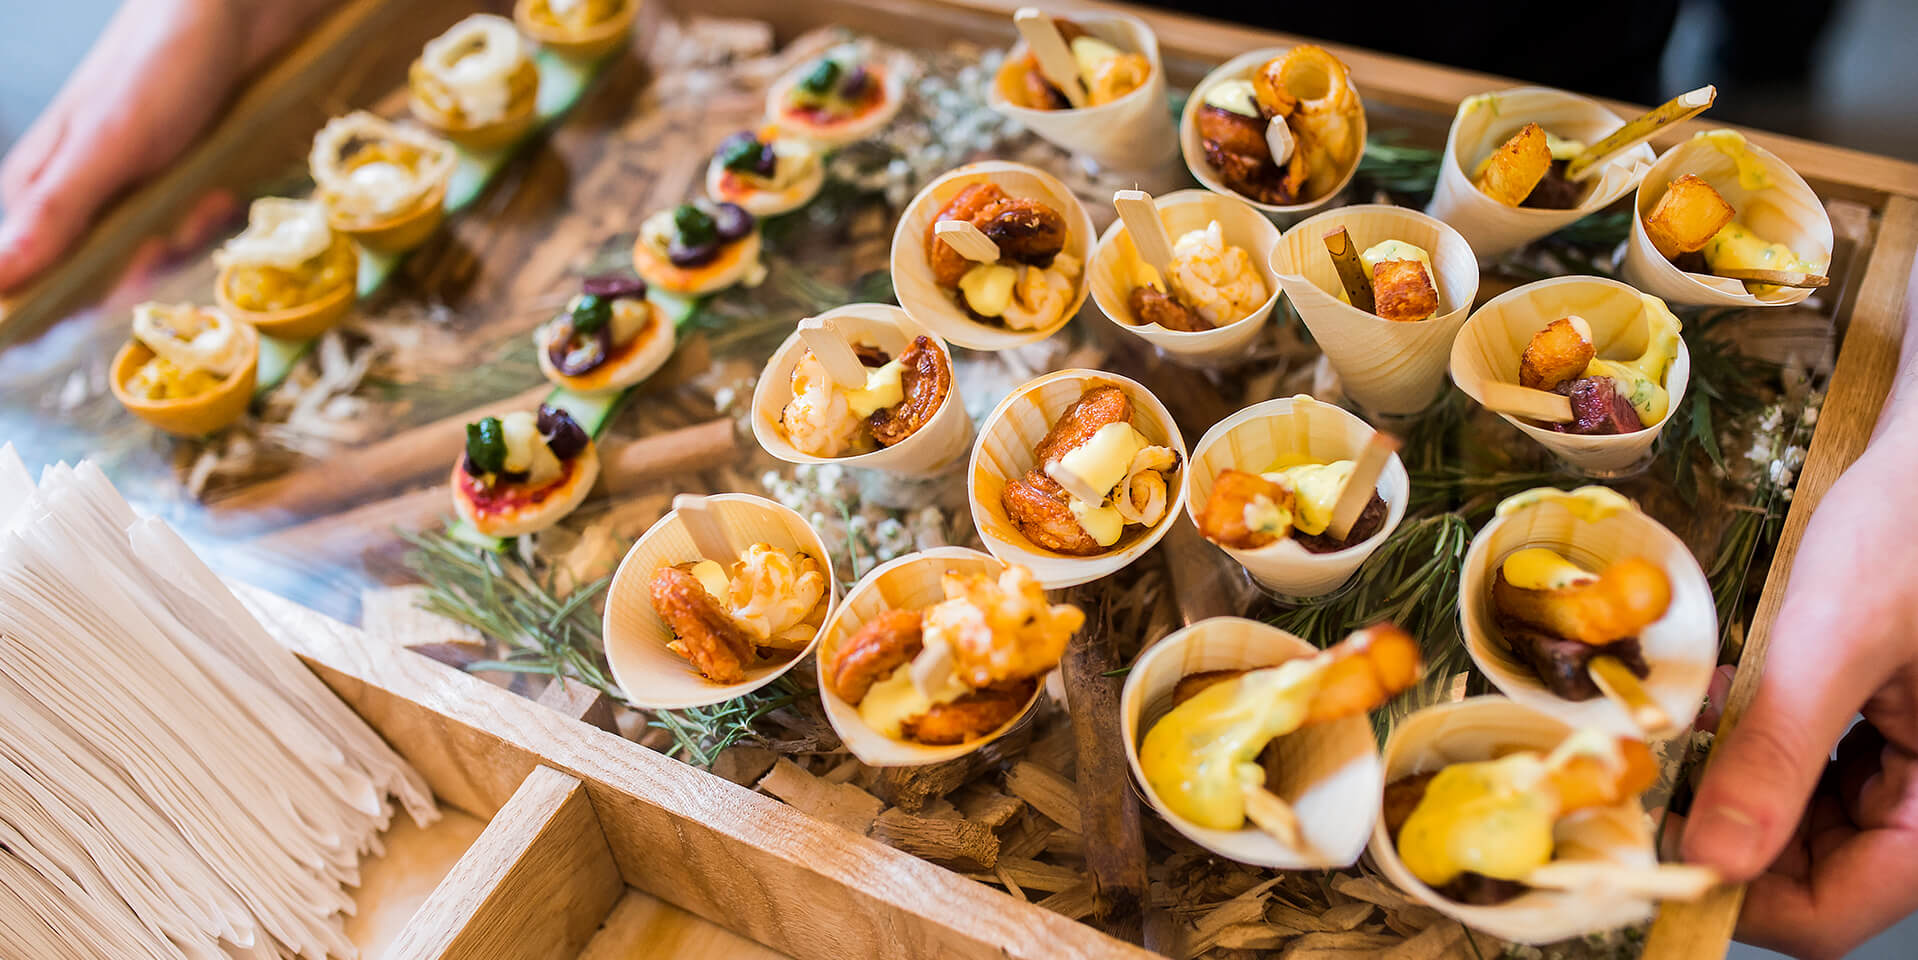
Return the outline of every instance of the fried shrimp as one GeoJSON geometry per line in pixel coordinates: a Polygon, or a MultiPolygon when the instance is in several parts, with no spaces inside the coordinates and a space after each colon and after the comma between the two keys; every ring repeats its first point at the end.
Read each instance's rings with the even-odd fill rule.
{"type": "Polygon", "coordinates": [[[899,404],[876,411],[867,420],[874,439],[884,446],[891,446],[905,440],[931,420],[943,404],[951,385],[951,371],[943,356],[929,338],[921,335],[898,358],[902,367],[901,380],[904,398],[899,404]]]}
{"type": "Polygon", "coordinates": [[[957,676],[972,688],[981,689],[1042,674],[1057,664],[1071,636],[1084,625],[1084,612],[1069,604],[1048,604],[1042,585],[1027,568],[1013,564],[996,578],[945,576],[942,586],[948,599],[925,610],[924,630],[949,648],[957,676]]]}
{"type": "Polygon", "coordinates": [[[902,733],[906,738],[929,745],[959,744],[986,735],[1014,718],[1031,699],[1037,680],[1025,679],[997,687],[975,691],[949,703],[935,704],[922,714],[906,719],[902,724],[902,733]]]}
{"type": "Polygon", "coordinates": [[[1198,517],[1197,525],[1201,533],[1209,540],[1234,549],[1256,549],[1269,545],[1288,533],[1290,529],[1274,530],[1268,525],[1254,526],[1248,519],[1262,513],[1290,517],[1295,501],[1294,493],[1287,487],[1257,474],[1227,468],[1214,479],[1212,491],[1198,517]]]}
{"type": "Polygon", "coordinates": [[[687,658],[698,672],[715,683],[730,684],[745,681],[744,668],[754,657],[751,639],[692,573],[675,567],[663,566],[655,570],[649,585],[653,609],[672,630],[676,638],[668,645],[676,653],[687,658]]]}
{"type": "Polygon", "coordinates": [[[978,216],[997,202],[1007,199],[1007,195],[998,185],[988,182],[979,182],[965,186],[940,210],[926,230],[924,241],[928,261],[937,283],[945,287],[954,287],[974,264],[934,233],[938,222],[950,220],[973,222],[977,226],[978,216]]]}
{"type": "Polygon", "coordinates": [[[1063,250],[1067,237],[1067,227],[1064,217],[1056,210],[1037,200],[1025,197],[1006,197],[986,207],[972,219],[973,225],[997,244],[1002,259],[1042,268],[1050,266],[1054,258],[1063,250]]]}
{"type": "Polygon", "coordinates": [[[896,609],[883,612],[865,623],[839,646],[828,666],[827,681],[835,693],[849,703],[857,705],[865,698],[872,686],[912,660],[923,649],[922,610],[896,609]]]}

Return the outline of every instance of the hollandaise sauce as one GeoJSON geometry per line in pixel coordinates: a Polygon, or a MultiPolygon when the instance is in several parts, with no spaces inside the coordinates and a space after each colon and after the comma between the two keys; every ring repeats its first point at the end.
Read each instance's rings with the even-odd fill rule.
{"type": "Polygon", "coordinates": [[[1641,294],[1648,331],[1646,347],[1638,357],[1625,361],[1594,358],[1582,374],[1587,377],[1605,376],[1615,380],[1619,394],[1626,397],[1635,409],[1643,426],[1651,426],[1663,421],[1669,411],[1669,393],[1663,384],[1670,365],[1676,355],[1680,338],[1680,322],[1660,298],[1641,294]]]}
{"type": "Polygon", "coordinates": [[[1135,456],[1151,442],[1127,421],[1105,424],[1086,441],[1068,452],[1046,470],[1071,496],[1067,507],[1083,530],[1101,546],[1112,546],[1120,539],[1126,522],[1117,509],[1108,502],[1107,494],[1125,479],[1135,456]]]}
{"type": "Polygon", "coordinates": [[[1598,576],[1562,556],[1550,548],[1530,547],[1516,551],[1504,560],[1501,570],[1506,581],[1514,587],[1529,590],[1556,590],[1597,580],[1598,576]]]}
{"type": "Polygon", "coordinates": [[[1255,758],[1269,741],[1299,728],[1319,685],[1324,663],[1315,659],[1301,659],[1246,674],[1211,686],[1171,710],[1149,729],[1140,747],[1140,761],[1148,786],[1170,811],[1204,828],[1228,830],[1245,826],[1244,788],[1263,784],[1264,772],[1255,758]]]}
{"type": "MultiPolygon", "coordinates": [[[[899,667],[885,679],[873,684],[857,708],[861,719],[871,728],[887,737],[898,739],[902,737],[904,722],[925,713],[937,704],[950,703],[971,692],[950,667],[940,672],[928,671],[927,684],[924,688],[914,682],[912,662],[899,667]]],[[[929,648],[920,652],[919,657],[927,657],[929,648]]]]}
{"type": "Polygon", "coordinates": [[[1291,522],[1296,529],[1308,535],[1323,534],[1330,523],[1332,512],[1355,468],[1352,460],[1338,460],[1323,464],[1300,464],[1268,472],[1264,476],[1291,489],[1296,497],[1291,522]]]}
{"type": "Polygon", "coordinates": [[[1466,871],[1504,880],[1520,880],[1552,858],[1558,805],[1554,793],[1539,789],[1547,774],[1546,766],[1537,753],[1519,753],[1494,761],[1453,764],[1438,772],[1400,832],[1397,843],[1400,857],[1415,876],[1432,887],[1445,887],[1466,871]]]}

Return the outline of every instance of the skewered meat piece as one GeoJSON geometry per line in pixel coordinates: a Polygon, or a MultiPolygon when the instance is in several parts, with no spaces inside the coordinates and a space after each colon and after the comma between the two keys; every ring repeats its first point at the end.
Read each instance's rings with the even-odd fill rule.
{"type": "Polygon", "coordinates": [[[1562,638],[1599,646],[1637,635],[1646,627],[1663,617],[1671,602],[1671,582],[1661,567],[1641,557],[1631,556],[1612,563],[1597,578],[1555,589],[1524,589],[1511,584],[1500,569],[1493,582],[1492,599],[1499,614],[1562,638]]]}
{"type": "Polygon", "coordinates": [[[1214,328],[1203,317],[1166,293],[1147,284],[1134,288],[1128,296],[1127,305],[1140,325],[1158,324],[1168,330],[1187,332],[1201,332],[1214,328]]]}
{"type": "Polygon", "coordinates": [[[744,667],[753,660],[753,648],[749,637],[692,573],[672,566],[662,566],[655,571],[649,584],[652,606],[673,631],[675,638],[670,647],[690,661],[698,672],[715,683],[730,684],[745,681],[744,667]]]}
{"type": "Polygon", "coordinates": [[[875,411],[867,420],[873,435],[881,445],[890,446],[903,441],[930,421],[940,408],[950,388],[951,372],[942,355],[928,337],[921,335],[899,357],[903,369],[901,375],[904,400],[892,407],[875,411]]]}
{"type": "Polygon", "coordinates": [[[1573,701],[1585,701],[1599,698],[1602,694],[1587,669],[1595,656],[1610,656],[1620,661],[1634,676],[1643,679],[1649,675],[1649,667],[1644,659],[1638,638],[1632,637],[1599,646],[1560,638],[1512,619],[1500,616],[1498,623],[1502,636],[1515,655],[1534,671],[1545,686],[1556,696],[1573,701]]]}
{"type": "Polygon", "coordinates": [[[849,703],[857,705],[864,699],[872,686],[917,656],[923,648],[922,611],[915,609],[895,609],[885,611],[867,621],[842,644],[827,667],[827,680],[835,693],[849,703]]]}
{"type": "Polygon", "coordinates": [[[1085,443],[1101,428],[1110,424],[1131,421],[1134,407],[1128,396],[1119,387],[1107,385],[1090,388],[1068,407],[1033,451],[1039,467],[1062,456],[1085,443]]]}
{"type": "Polygon", "coordinates": [[[1199,107],[1196,120],[1208,162],[1228,188],[1260,202],[1275,205],[1288,205],[1296,201],[1307,174],[1302,152],[1296,152],[1283,169],[1275,164],[1265,137],[1267,121],[1208,105],[1199,107]]]}
{"type": "Polygon", "coordinates": [[[955,287],[973,263],[935,235],[936,223],[948,220],[959,220],[976,223],[976,218],[989,207],[1007,197],[1003,189],[990,182],[980,182],[966,185],[940,210],[926,230],[924,242],[929,263],[937,283],[946,287],[955,287]]]}
{"type": "Polygon", "coordinates": [[[1024,197],[1007,197],[988,206],[972,219],[973,224],[998,246],[1001,259],[1043,268],[1049,267],[1064,247],[1067,237],[1065,218],[1057,211],[1035,199],[1024,197]]]}
{"type": "Polygon", "coordinates": [[[936,704],[924,713],[904,721],[901,728],[907,739],[931,745],[957,744],[986,735],[1015,717],[1031,698],[1037,681],[1029,678],[974,692],[946,704],[936,704]]]}
{"type": "Polygon", "coordinates": [[[1037,546],[1059,553],[1076,556],[1094,556],[1105,550],[1080,524],[1069,510],[1069,494],[1054,481],[1037,468],[1021,478],[1008,483],[1001,493],[1001,505],[1017,531],[1037,546]]]}
{"type": "Polygon", "coordinates": [[[1569,160],[1554,160],[1544,176],[1520,205],[1525,208],[1565,210],[1575,208],[1584,196],[1586,187],[1567,178],[1565,172],[1569,165],[1569,160]]]}
{"type": "Polygon", "coordinates": [[[1634,432],[1643,428],[1641,419],[1628,397],[1618,392],[1617,381],[1609,377],[1581,377],[1561,384],[1553,391],[1568,397],[1571,403],[1574,419],[1571,423],[1549,424],[1550,428],[1557,432],[1585,435],[1608,435],[1634,432]]]}

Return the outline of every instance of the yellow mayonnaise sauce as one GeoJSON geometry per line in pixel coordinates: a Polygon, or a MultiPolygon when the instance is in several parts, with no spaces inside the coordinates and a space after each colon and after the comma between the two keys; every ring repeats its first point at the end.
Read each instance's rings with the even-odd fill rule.
{"type": "Polygon", "coordinates": [[[1720,129],[1697,134],[1696,138],[1706,142],[1733,161],[1740,186],[1747,190],[1761,190],[1772,186],[1772,181],[1763,161],[1753,154],[1745,137],[1735,131],[1720,129]]]}
{"type": "Polygon", "coordinates": [[[1019,276],[1017,270],[1010,266],[995,263],[991,264],[975,264],[960,279],[958,286],[968,306],[976,313],[985,317],[997,317],[1003,315],[1012,302],[1015,286],[1019,276]]]}
{"type": "Polygon", "coordinates": [[[950,642],[934,627],[926,631],[922,650],[914,660],[895,669],[888,677],[872,686],[857,708],[861,718],[870,728],[896,740],[902,736],[904,722],[925,713],[935,705],[953,702],[971,692],[952,667],[949,655],[950,642]],[[941,669],[920,669],[921,660],[931,664],[943,662],[941,669]]]}
{"type": "Polygon", "coordinates": [[[1496,516],[1503,518],[1534,505],[1550,502],[1561,504],[1583,522],[1595,523],[1620,512],[1637,509],[1632,501],[1608,487],[1589,485],[1566,491],[1551,487],[1540,487],[1509,496],[1496,507],[1496,516]]]}
{"type": "Polygon", "coordinates": [[[1424,883],[1434,887],[1446,886],[1466,870],[1499,879],[1519,880],[1551,860],[1558,807],[1554,795],[1536,788],[1547,772],[1539,753],[1523,752],[1492,761],[1454,764],[1439,771],[1397,837],[1398,851],[1407,868],[1424,883]]]}
{"type": "Polygon", "coordinates": [[[856,416],[864,418],[881,409],[889,408],[901,402],[904,398],[902,380],[903,364],[896,358],[878,368],[868,368],[866,383],[863,388],[845,391],[849,408],[856,416]]]}
{"type": "Polygon", "coordinates": [[[718,563],[708,558],[695,563],[689,571],[701,584],[710,595],[723,601],[730,593],[730,581],[723,567],[718,563]]]}
{"type": "Polygon", "coordinates": [[[1170,811],[1205,828],[1229,830],[1245,825],[1244,788],[1264,784],[1264,771],[1255,758],[1270,740],[1296,730],[1304,720],[1322,674],[1324,661],[1308,657],[1246,674],[1209,687],[1165,714],[1146,734],[1140,748],[1140,765],[1149,787],[1170,811]]]}
{"type": "Polygon", "coordinates": [[[1541,547],[1529,547],[1514,552],[1505,559],[1502,565],[1503,576],[1512,586],[1529,590],[1555,590],[1596,580],[1598,576],[1562,556],[1552,549],[1541,547]]]}
{"type": "Polygon", "coordinates": [[[1257,104],[1252,83],[1248,80],[1226,80],[1214,85],[1205,92],[1203,99],[1204,104],[1222,110],[1250,117],[1257,118],[1262,116],[1257,104]]]}
{"type": "MultiPolygon", "coordinates": [[[[1714,272],[1742,269],[1813,273],[1821,273],[1821,266],[1805,260],[1785,244],[1765,240],[1736,219],[1715,233],[1701,250],[1709,271],[1714,272]]],[[[1780,289],[1775,285],[1746,281],[1747,290],[1755,294],[1766,293],[1780,289]]]]}
{"type": "Polygon", "coordinates": [[[1329,525],[1332,511],[1353,471],[1354,461],[1339,460],[1324,464],[1308,463],[1278,469],[1262,474],[1265,478],[1284,485],[1295,493],[1292,524],[1308,535],[1322,534],[1329,525]]]}
{"type": "Polygon", "coordinates": [[[1669,411],[1669,394],[1664,385],[1665,375],[1677,352],[1681,323],[1660,298],[1640,294],[1648,328],[1646,348],[1638,357],[1625,362],[1593,358],[1584,372],[1583,376],[1606,376],[1616,381],[1618,391],[1626,396],[1638,413],[1642,425],[1648,427],[1661,422],[1669,411]]]}
{"type": "Polygon", "coordinates": [[[1128,422],[1105,424],[1087,440],[1047,467],[1047,473],[1073,493],[1067,506],[1084,531],[1102,546],[1110,546],[1120,539],[1125,521],[1118,511],[1106,502],[1106,494],[1125,479],[1134,457],[1151,443],[1128,422]],[[1098,494],[1096,503],[1085,495],[1098,494]]]}
{"type": "Polygon", "coordinates": [[[1566,138],[1562,138],[1548,130],[1545,131],[1548,148],[1554,160],[1571,160],[1586,149],[1587,144],[1580,140],[1566,138]]]}

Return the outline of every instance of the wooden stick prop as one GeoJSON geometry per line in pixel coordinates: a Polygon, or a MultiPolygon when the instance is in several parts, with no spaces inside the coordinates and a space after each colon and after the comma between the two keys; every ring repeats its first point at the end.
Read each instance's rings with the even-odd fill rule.
{"type": "Polygon", "coordinates": [[[817,317],[807,317],[798,324],[797,332],[832,380],[840,386],[849,389],[863,389],[867,382],[867,372],[850,343],[827,320],[817,317]]]}
{"type": "Polygon", "coordinates": [[[1724,881],[1714,869],[1697,865],[1679,864],[1633,865],[1602,861],[1567,860],[1551,862],[1528,873],[1522,882],[1535,888],[1576,891],[1603,891],[1660,900],[1695,900],[1724,881]]]}
{"type": "Polygon", "coordinates": [[[1752,269],[1721,269],[1710,275],[1721,278],[1764,283],[1778,286],[1800,288],[1822,288],[1829,285],[1829,278],[1825,276],[1794,271],[1783,271],[1752,269]]]}
{"type": "Polygon", "coordinates": [[[1086,107],[1086,94],[1080,81],[1076,61],[1052,18],[1036,8],[1024,7],[1015,12],[1014,23],[1036,60],[1041,73],[1051,84],[1062,92],[1074,108],[1086,107]]]}
{"type": "Polygon", "coordinates": [[[674,497],[673,508],[701,557],[726,566],[731,564],[737,557],[724,528],[706,497],[689,494],[679,494],[674,497]]]}
{"type": "Polygon", "coordinates": [[[1332,510],[1326,533],[1335,540],[1345,540],[1375,493],[1378,479],[1398,447],[1396,440],[1382,432],[1374,431],[1354,462],[1353,470],[1332,510]]]}
{"type": "Polygon", "coordinates": [[[1369,313],[1376,313],[1376,303],[1370,278],[1364,269],[1357,249],[1348,231],[1343,225],[1324,235],[1324,242],[1349,300],[1354,307],[1369,313]]]}
{"type": "Polygon", "coordinates": [[[1550,423],[1569,423],[1575,420],[1569,398],[1555,393],[1503,382],[1488,382],[1481,386],[1481,405],[1497,413],[1550,423]]]}
{"type": "Polygon", "coordinates": [[[1651,698],[1637,677],[1617,658],[1609,656],[1595,656],[1588,662],[1587,672],[1601,692],[1625,711],[1647,736],[1661,736],[1672,732],[1673,724],[1670,715],[1651,698]]]}
{"type": "Polygon", "coordinates": [[[1290,849],[1304,850],[1304,838],[1296,812],[1281,798],[1258,785],[1247,784],[1242,788],[1246,816],[1249,821],[1290,849]]]}
{"type": "Polygon", "coordinates": [[[1593,144],[1568,162],[1565,177],[1575,182],[1584,180],[1618,154],[1650,138],[1665,128],[1692,118],[1712,105],[1716,95],[1715,86],[1707,85],[1683,94],[1627,122],[1612,133],[1593,144]]]}
{"type": "Polygon", "coordinates": [[[1000,255],[997,245],[970,222],[958,220],[944,220],[936,223],[934,230],[935,236],[949,244],[953,249],[968,259],[980,263],[993,263],[998,261],[1000,255]]]}
{"type": "Polygon", "coordinates": [[[1172,256],[1172,241],[1150,194],[1139,190],[1121,190],[1114,194],[1113,203],[1131,238],[1141,260],[1156,271],[1163,282],[1168,275],[1172,256]]]}
{"type": "MultiPolygon", "coordinates": [[[[1093,884],[1094,915],[1113,924],[1110,933],[1139,944],[1143,935],[1141,912],[1147,904],[1148,877],[1139,799],[1130,786],[1129,762],[1124,752],[1119,702],[1122,680],[1111,673],[1125,664],[1119,659],[1103,602],[1087,603],[1088,623],[1066,648],[1060,664],[1077,752],[1076,780],[1086,865],[1093,884]]],[[[1096,594],[1082,589],[1075,598],[1084,601],[1096,594]]]]}

